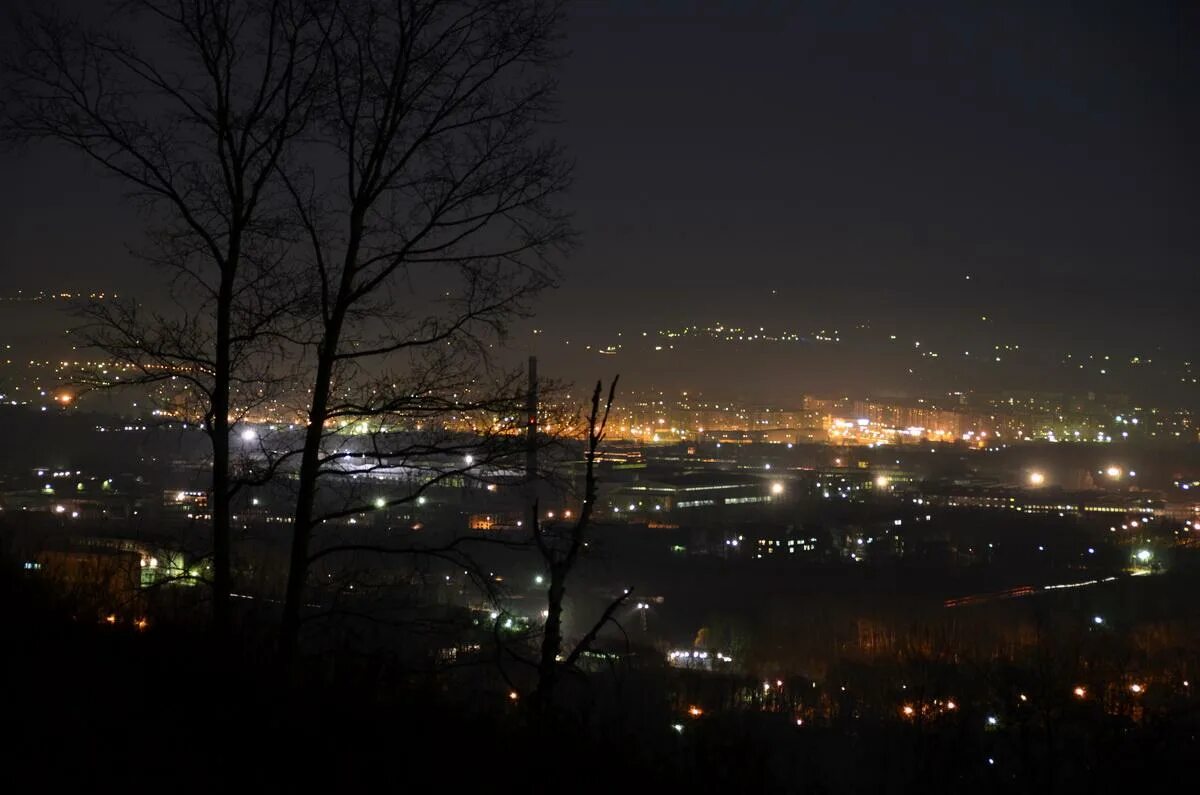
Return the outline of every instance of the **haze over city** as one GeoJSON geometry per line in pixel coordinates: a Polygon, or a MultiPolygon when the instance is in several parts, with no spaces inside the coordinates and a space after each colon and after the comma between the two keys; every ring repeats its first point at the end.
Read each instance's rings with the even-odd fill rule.
{"type": "Polygon", "coordinates": [[[1192,3],[737,2],[496,0],[56,0],[21,2],[0,31],[0,451],[0,584],[8,595],[13,674],[5,712],[21,717],[22,738],[6,752],[33,782],[137,787],[188,770],[183,790],[440,785],[501,791],[1090,792],[1190,774],[1198,736],[1200,516],[1200,153],[1200,10],[1192,3]],[[179,708],[193,717],[149,730],[144,716],[179,708]]]}

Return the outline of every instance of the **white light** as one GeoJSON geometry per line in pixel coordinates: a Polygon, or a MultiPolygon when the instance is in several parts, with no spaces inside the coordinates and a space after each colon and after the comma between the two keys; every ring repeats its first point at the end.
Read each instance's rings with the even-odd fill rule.
{"type": "Polygon", "coordinates": [[[387,504],[385,499],[381,497],[375,499],[374,504],[377,509],[383,509],[387,504]]]}
{"type": "Polygon", "coordinates": [[[1029,483],[1034,486],[1039,486],[1045,483],[1045,477],[1043,473],[1035,471],[1029,474],[1029,483]]]}
{"type": "Polygon", "coordinates": [[[1093,619],[1094,624],[1099,625],[1104,624],[1104,619],[1100,616],[1094,616],[1093,619]]]}
{"type": "Polygon", "coordinates": [[[247,428],[241,432],[240,437],[244,442],[250,442],[254,441],[257,437],[257,433],[252,429],[247,428]]]}
{"type": "Polygon", "coordinates": [[[464,457],[464,461],[466,465],[471,466],[474,462],[474,457],[468,454],[464,457]]]}
{"type": "Polygon", "coordinates": [[[771,486],[771,493],[774,495],[778,495],[782,494],[784,490],[784,485],[780,482],[774,482],[771,486]]]}

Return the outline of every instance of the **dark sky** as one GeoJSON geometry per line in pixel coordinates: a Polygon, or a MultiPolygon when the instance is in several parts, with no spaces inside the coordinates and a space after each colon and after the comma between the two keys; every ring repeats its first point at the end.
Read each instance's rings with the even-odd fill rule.
{"type": "MultiPolygon", "coordinates": [[[[577,181],[570,200],[586,244],[564,269],[564,286],[545,300],[537,323],[566,336],[720,321],[811,330],[830,323],[885,322],[956,333],[965,318],[983,314],[1063,346],[1126,344],[1195,350],[1200,242],[1200,10],[1185,2],[845,2],[597,0],[575,3],[568,33],[572,54],[562,78],[564,124],[558,132],[578,161],[577,181]]],[[[119,202],[120,188],[82,172],[78,160],[41,149],[0,161],[0,262],[6,287],[134,288],[143,275],[124,253],[124,243],[137,240],[137,218],[119,202]]]]}

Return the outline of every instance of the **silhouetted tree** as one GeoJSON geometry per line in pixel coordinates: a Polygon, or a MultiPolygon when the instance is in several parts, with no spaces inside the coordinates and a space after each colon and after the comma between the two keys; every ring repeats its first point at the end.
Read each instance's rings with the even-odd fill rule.
{"type": "MultiPolygon", "coordinates": [[[[571,242],[570,224],[550,201],[567,186],[569,171],[558,145],[541,139],[541,127],[552,118],[556,43],[561,16],[559,3],[539,0],[376,1],[333,4],[322,12],[322,28],[331,45],[322,72],[322,100],[309,143],[311,168],[301,175],[284,175],[309,246],[308,263],[318,304],[305,439],[300,459],[287,588],[280,640],[284,660],[294,651],[311,556],[312,534],[321,519],[316,500],[321,479],[345,473],[326,442],[362,418],[421,433],[491,400],[486,380],[490,349],[510,319],[526,311],[528,299],[552,282],[551,257],[571,242]]],[[[461,471],[461,462],[437,462],[455,446],[407,436],[399,449],[372,449],[369,460],[421,468],[429,481],[443,471],[461,471]]]]}
{"type": "Polygon", "coordinates": [[[308,125],[324,42],[308,3],[288,0],[130,0],[113,4],[101,23],[91,24],[50,11],[32,10],[21,18],[16,38],[20,47],[4,57],[4,134],[10,141],[63,143],[123,182],[152,217],[148,260],[167,269],[176,305],[174,313],[151,311],[135,304],[98,304],[90,310],[85,338],[133,375],[120,382],[153,383],[175,378],[187,385],[212,446],[213,609],[218,630],[229,625],[231,456],[229,439],[238,413],[257,400],[271,364],[272,334],[289,315],[296,292],[283,272],[288,247],[281,175],[289,168],[292,142],[308,125]]]}
{"type": "Polygon", "coordinates": [[[598,381],[593,392],[588,420],[585,454],[584,491],[578,518],[566,528],[560,526],[548,527],[542,523],[536,502],[531,512],[532,535],[548,575],[546,616],[537,664],[537,685],[532,697],[536,708],[545,709],[552,706],[561,671],[573,669],[581,655],[589,651],[602,628],[612,620],[615,612],[631,593],[631,589],[626,589],[611,602],[591,629],[573,645],[572,650],[563,656],[562,614],[568,579],[575,568],[585,547],[597,496],[596,460],[600,445],[604,438],[618,380],[614,378],[602,407],[602,383],[598,381]]]}

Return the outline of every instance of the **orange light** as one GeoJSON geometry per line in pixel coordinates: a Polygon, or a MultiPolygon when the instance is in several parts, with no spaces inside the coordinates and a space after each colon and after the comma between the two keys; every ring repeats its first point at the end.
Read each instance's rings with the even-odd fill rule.
{"type": "Polygon", "coordinates": [[[703,710],[699,707],[694,705],[688,708],[688,714],[694,717],[699,717],[703,714],[703,710]]]}
{"type": "Polygon", "coordinates": [[[1135,683],[1130,686],[1130,691],[1135,694],[1139,694],[1144,692],[1145,687],[1139,684],[1135,683]]]}
{"type": "Polygon", "coordinates": [[[63,404],[69,404],[73,400],[73,396],[68,393],[61,393],[55,399],[63,404]]]}
{"type": "Polygon", "coordinates": [[[946,706],[948,710],[955,710],[957,706],[953,700],[949,700],[951,701],[947,701],[946,706]]]}
{"type": "Polygon", "coordinates": [[[915,713],[915,709],[910,705],[905,705],[902,710],[903,714],[907,717],[912,717],[915,713]]]}
{"type": "Polygon", "coordinates": [[[117,619],[116,614],[110,614],[104,618],[105,622],[111,625],[116,623],[117,619]]]}
{"type": "Polygon", "coordinates": [[[515,690],[509,692],[508,697],[511,701],[517,701],[519,698],[519,694],[515,690]]]}
{"type": "Polygon", "coordinates": [[[139,618],[134,622],[136,627],[139,631],[144,630],[148,627],[148,620],[143,617],[139,618]]]}
{"type": "Polygon", "coordinates": [[[1079,698],[1084,698],[1086,695],[1086,689],[1081,686],[1076,686],[1073,691],[1074,695],[1079,698]]]}

